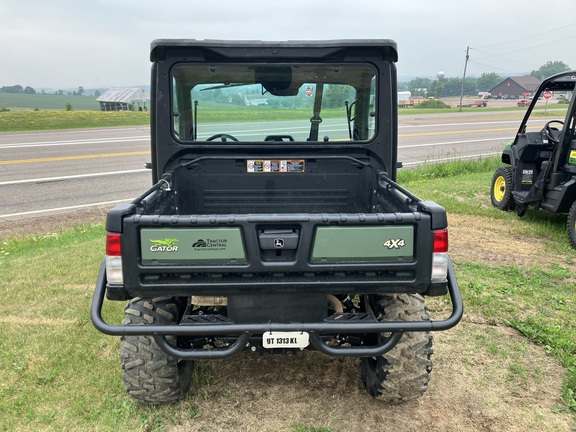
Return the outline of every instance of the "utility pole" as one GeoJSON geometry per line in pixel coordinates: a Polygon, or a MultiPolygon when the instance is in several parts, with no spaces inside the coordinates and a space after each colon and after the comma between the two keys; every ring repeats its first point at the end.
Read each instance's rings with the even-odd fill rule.
{"type": "Polygon", "coordinates": [[[459,111],[462,111],[462,104],[464,91],[464,87],[466,75],[467,65],[469,58],[469,47],[468,45],[466,52],[465,64],[464,69],[461,88],[460,102],[459,107],[459,111]]]}

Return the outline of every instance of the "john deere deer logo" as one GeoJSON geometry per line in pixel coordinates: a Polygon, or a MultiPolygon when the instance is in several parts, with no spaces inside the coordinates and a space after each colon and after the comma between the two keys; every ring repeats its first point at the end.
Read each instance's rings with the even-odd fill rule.
{"type": "Polygon", "coordinates": [[[180,241],[178,240],[180,239],[168,238],[163,240],[157,240],[149,239],[154,244],[150,247],[150,251],[155,252],[177,252],[179,247],[175,244],[180,241]]]}

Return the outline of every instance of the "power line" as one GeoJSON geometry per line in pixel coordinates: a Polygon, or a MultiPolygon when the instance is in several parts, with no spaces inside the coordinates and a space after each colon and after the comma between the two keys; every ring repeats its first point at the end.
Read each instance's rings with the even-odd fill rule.
{"type": "MultiPolygon", "coordinates": [[[[538,48],[555,44],[566,41],[567,40],[576,38],[576,34],[562,39],[545,43],[539,45],[535,45],[525,48],[519,48],[508,52],[496,54],[493,54],[480,50],[486,47],[476,48],[470,48],[477,52],[485,55],[487,57],[482,57],[477,60],[483,60],[489,58],[499,58],[504,60],[508,62],[514,63],[528,68],[535,69],[536,67],[527,63],[520,61],[514,60],[509,57],[508,56],[538,48]]],[[[479,66],[490,69],[495,70],[505,71],[506,70],[495,67],[486,65],[481,63],[477,61],[470,60],[470,63],[479,66]]],[[[528,38],[520,39],[518,40],[523,40],[528,38]]]]}
{"type": "Polygon", "coordinates": [[[473,61],[474,60],[469,60],[469,63],[475,65],[475,66],[479,66],[483,68],[495,71],[506,72],[508,72],[509,71],[505,69],[492,66],[473,61]]]}
{"type": "Polygon", "coordinates": [[[497,58],[501,58],[509,62],[518,64],[527,67],[534,67],[531,64],[521,61],[514,60],[509,57],[503,57],[503,55],[491,54],[476,50],[477,51],[481,53],[486,55],[486,57],[482,57],[478,60],[482,60],[495,57],[497,58]]]}
{"type": "Polygon", "coordinates": [[[572,23],[565,26],[560,27],[547,31],[533,35],[528,36],[510,41],[502,42],[496,44],[484,46],[479,47],[479,49],[496,47],[522,41],[547,34],[564,29],[564,28],[573,27],[576,25],[576,23],[572,23]]]}
{"type": "Polygon", "coordinates": [[[492,54],[492,56],[500,56],[518,53],[519,52],[530,50],[536,48],[547,46],[552,44],[556,44],[560,42],[563,42],[567,40],[576,38],[576,35],[571,36],[560,40],[553,41],[546,43],[538,45],[534,45],[527,48],[516,49],[516,50],[498,54],[492,54]]]}

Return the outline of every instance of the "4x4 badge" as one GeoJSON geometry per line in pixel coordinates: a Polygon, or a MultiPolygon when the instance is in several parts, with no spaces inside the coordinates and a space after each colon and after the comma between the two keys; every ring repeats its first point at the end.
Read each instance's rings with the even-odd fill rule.
{"type": "Polygon", "coordinates": [[[399,249],[405,246],[405,240],[403,239],[388,239],[383,245],[389,249],[399,249]]]}

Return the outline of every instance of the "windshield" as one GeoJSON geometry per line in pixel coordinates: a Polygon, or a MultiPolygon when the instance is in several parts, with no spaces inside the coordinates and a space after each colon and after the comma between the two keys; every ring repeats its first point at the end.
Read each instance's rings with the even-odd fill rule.
{"type": "MultiPolygon", "coordinates": [[[[550,81],[533,96],[529,96],[527,100],[528,104],[535,98],[534,106],[520,135],[536,131],[540,131],[546,123],[550,123],[551,131],[558,131],[562,129],[567,109],[574,93],[574,88],[576,81],[576,77],[572,73],[568,73],[550,81]]],[[[523,106],[520,100],[517,106],[523,106]]]]}
{"type": "Polygon", "coordinates": [[[204,142],[209,141],[231,143],[239,141],[262,142],[332,142],[369,141],[374,137],[376,113],[375,99],[376,71],[372,66],[364,64],[250,64],[246,65],[236,64],[196,64],[182,63],[172,68],[173,100],[173,132],[176,139],[182,142],[204,142]]]}

